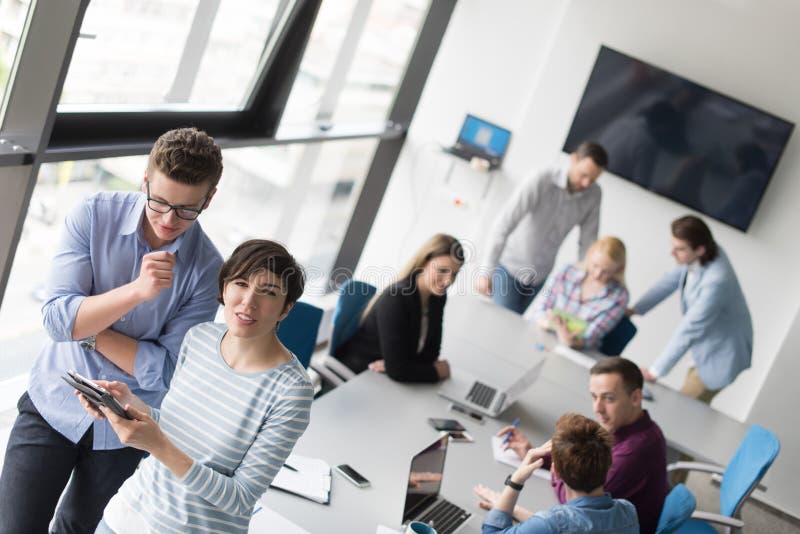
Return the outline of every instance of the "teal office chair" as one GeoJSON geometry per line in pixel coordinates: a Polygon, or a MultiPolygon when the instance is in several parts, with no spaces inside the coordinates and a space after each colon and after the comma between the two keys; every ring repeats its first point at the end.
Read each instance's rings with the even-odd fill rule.
{"type": "Polygon", "coordinates": [[[637,332],[637,328],[631,320],[627,317],[623,316],[619,323],[603,338],[599,351],[607,356],[616,356],[621,355],[626,345],[630,342],[637,332]]]}
{"type": "Polygon", "coordinates": [[[679,528],[687,522],[696,508],[696,499],[684,484],[676,484],[672,489],[666,498],[662,510],[657,527],[656,534],[671,534],[677,532],[679,528]]]}
{"type": "Polygon", "coordinates": [[[356,373],[333,356],[335,350],[354,335],[359,328],[361,316],[367,305],[377,292],[377,287],[365,282],[350,279],[341,286],[339,292],[339,298],[333,316],[333,329],[330,340],[330,347],[329,354],[323,360],[323,368],[314,367],[327,379],[336,386],[354,377],[356,373]]]}
{"type": "Polygon", "coordinates": [[[741,508],[748,497],[756,488],[777,456],[780,449],[779,440],[771,431],[754,424],[750,429],[725,468],[714,465],[695,462],[678,462],[669,466],[667,471],[684,470],[721,474],[722,478],[720,489],[720,514],[698,511],[693,512],[690,520],[677,531],[682,534],[706,533],[715,534],[716,530],[710,523],[721,525],[724,533],[740,532],[745,526],[740,516],[741,508]]]}
{"type": "Polygon", "coordinates": [[[323,313],[322,309],[310,304],[298,301],[284,320],[280,323],[277,334],[280,341],[297,356],[304,367],[308,368],[315,346],[323,313]]]}

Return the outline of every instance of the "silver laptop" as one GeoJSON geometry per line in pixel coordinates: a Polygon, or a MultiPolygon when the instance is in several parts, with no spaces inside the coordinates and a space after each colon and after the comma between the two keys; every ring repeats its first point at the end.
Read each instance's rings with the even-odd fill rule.
{"type": "Polygon", "coordinates": [[[450,502],[440,495],[449,436],[445,434],[412,458],[408,481],[402,522],[404,526],[413,521],[421,521],[428,524],[434,528],[438,534],[478,532],[474,517],[470,513],[450,502]]]}
{"type": "Polygon", "coordinates": [[[517,369],[509,383],[506,371],[506,381],[500,376],[501,372],[499,368],[503,366],[503,362],[497,360],[486,366],[486,372],[479,377],[461,369],[453,369],[450,377],[438,391],[439,395],[453,402],[476,412],[492,417],[496,417],[517,400],[529,386],[535,382],[539,375],[545,360],[542,356],[534,365],[526,369],[517,369]]]}

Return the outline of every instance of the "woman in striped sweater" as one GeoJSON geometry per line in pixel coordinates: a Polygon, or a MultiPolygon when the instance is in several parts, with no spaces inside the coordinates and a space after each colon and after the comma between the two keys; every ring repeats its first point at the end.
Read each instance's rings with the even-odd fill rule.
{"type": "Polygon", "coordinates": [[[96,381],[114,394],[133,419],[127,420],[102,407],[99,411],[81,396],[81,403],[94,418],[107,417],[122,443],[151,453],[107,505],[97,533],[246,532],[255,505],[308,425],[313,391],[307,373],[294,355],[281,344],[276,335],[278,323],[285,318],[304,289],[304,272],[284,247],[271,241],[251,240],[239,246],[222,268],[219,278],[220,294],[226,324],[204,323],[190,329],[183,342],[171,386],[159,410],[149,407],[131,393],[124,383],[96,381]]]}

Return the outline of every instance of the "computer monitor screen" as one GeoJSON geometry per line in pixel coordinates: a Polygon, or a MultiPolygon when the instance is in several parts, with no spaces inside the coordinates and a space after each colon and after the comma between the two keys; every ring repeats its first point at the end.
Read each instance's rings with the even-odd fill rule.
{"type": "Polygon", "coordinates": [[[581,141],[592,140],[604,145],[609,157],[608,170],[652,192],[674,200],[741,230],[748,228],[795,125],[788,121],[646,62],[602,45],[565,142],[564,150],[571,153],[581,141]]]}
{"type": "Polygon", "coordinates": [[[511,132],[508,130],[469,114],[468,114],[465,119],[458,137],[458,143],[467,144],[480,148],[489,156],[496,158],[502,158],[506,151],[510,140],[511,132]]]}
{"type": "Polygon", "coordinates": [[[444,435],[413,457],[409,474],[405,504],[404,509],[403,522],[407,521],[427,505],[426,503],[438,496],[440,491],[449,436],[444,435]]]}

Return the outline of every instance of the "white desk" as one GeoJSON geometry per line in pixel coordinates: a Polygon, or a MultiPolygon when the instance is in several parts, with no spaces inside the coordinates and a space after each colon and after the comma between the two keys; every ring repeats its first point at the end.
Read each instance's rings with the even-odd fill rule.
{"type": "MultiPolygon", "coordinates": [[[[447,410],[448,402],[436,395],[437,385],[408,385],[394,382],[384,375],[365,372],[314,402],[309,428],[294,448],[297,453],[321,458],[332,464],[349,463],[371,481],[371,488],[359,489],[334,472],[330,505],[321,505],[299,497],[270,489],[262,501],[265,505],[312,533],[335,532],[373,533],[378,524],[400,528],[411,457],[435,440],[438,434],[427,422],[428,417],[458,417],[447,410]]],[[[475,439],[475,443],[450,443],[441,493],[448,499],[476,515],[472,520],[478,528],[484,514],[477,506],[471,489],[480,482],[499,488],[512,468],[493,460],[489,438],[516,415],[518,406],[512,406],[501,420],[488,420],[483,426],[459,418],[475,439]]],[[[534,477],[526,485],[522,501],[532,507],[548,508],[557,502],[548,482],[534,477]]],[[[548,439],[552,426],[549,415],[534,411],[524,414],[524,428],[536,441],[548,439]]],[[[556,387],[545,384],[543,391],[556,394],[556,387]]]]}
{"type": "MultiPolygon", "coordinates": [[[[365,372],[314,402],[310,426],[295,448],[299,454],[319,457],[334,465],[347,462],[371,480],[372,487],[360,490],[334,472],[330,505],[322,505],[274,490],[267,491],[264,504],[310,532],[374,532],[377,524],[400,527],[410,458],[435,439],[437,432],[427,424],[427,417],[457,417],[474,437],[475,443],[450,443],[441,494],[474,514],[475,525],[480,524],[485,513],[478,508],[471,488],[479,482],[500,489],[503,479],[513,469],[492,460],[490,437],[518,416],[521,428],[535,444],[549,439],[555,422],[564,412],[573,411],[592,417],[587,368],[551,352],[556,339],[511,312],[476,297],[453,297],[446,307],[442,356],[453,364],[473,370],[488,358],[496,365],[520,365],[540,357],[548,358],[539,379],[520,400],[499,418],[480,425],[446,411],[448,403],[436,394],[439,385],[412,385],[393,382],[384,375],[365,372]]],[[[656,400],[645,405],[664,432],[671,446],[705,460],[725,464],[748,428],[705,405],[657,384],[650,386],[656,400]]],[[[557,503],[549,483],[532,476],[519,501],[531,509],[543,509],[557,503]]]]}

